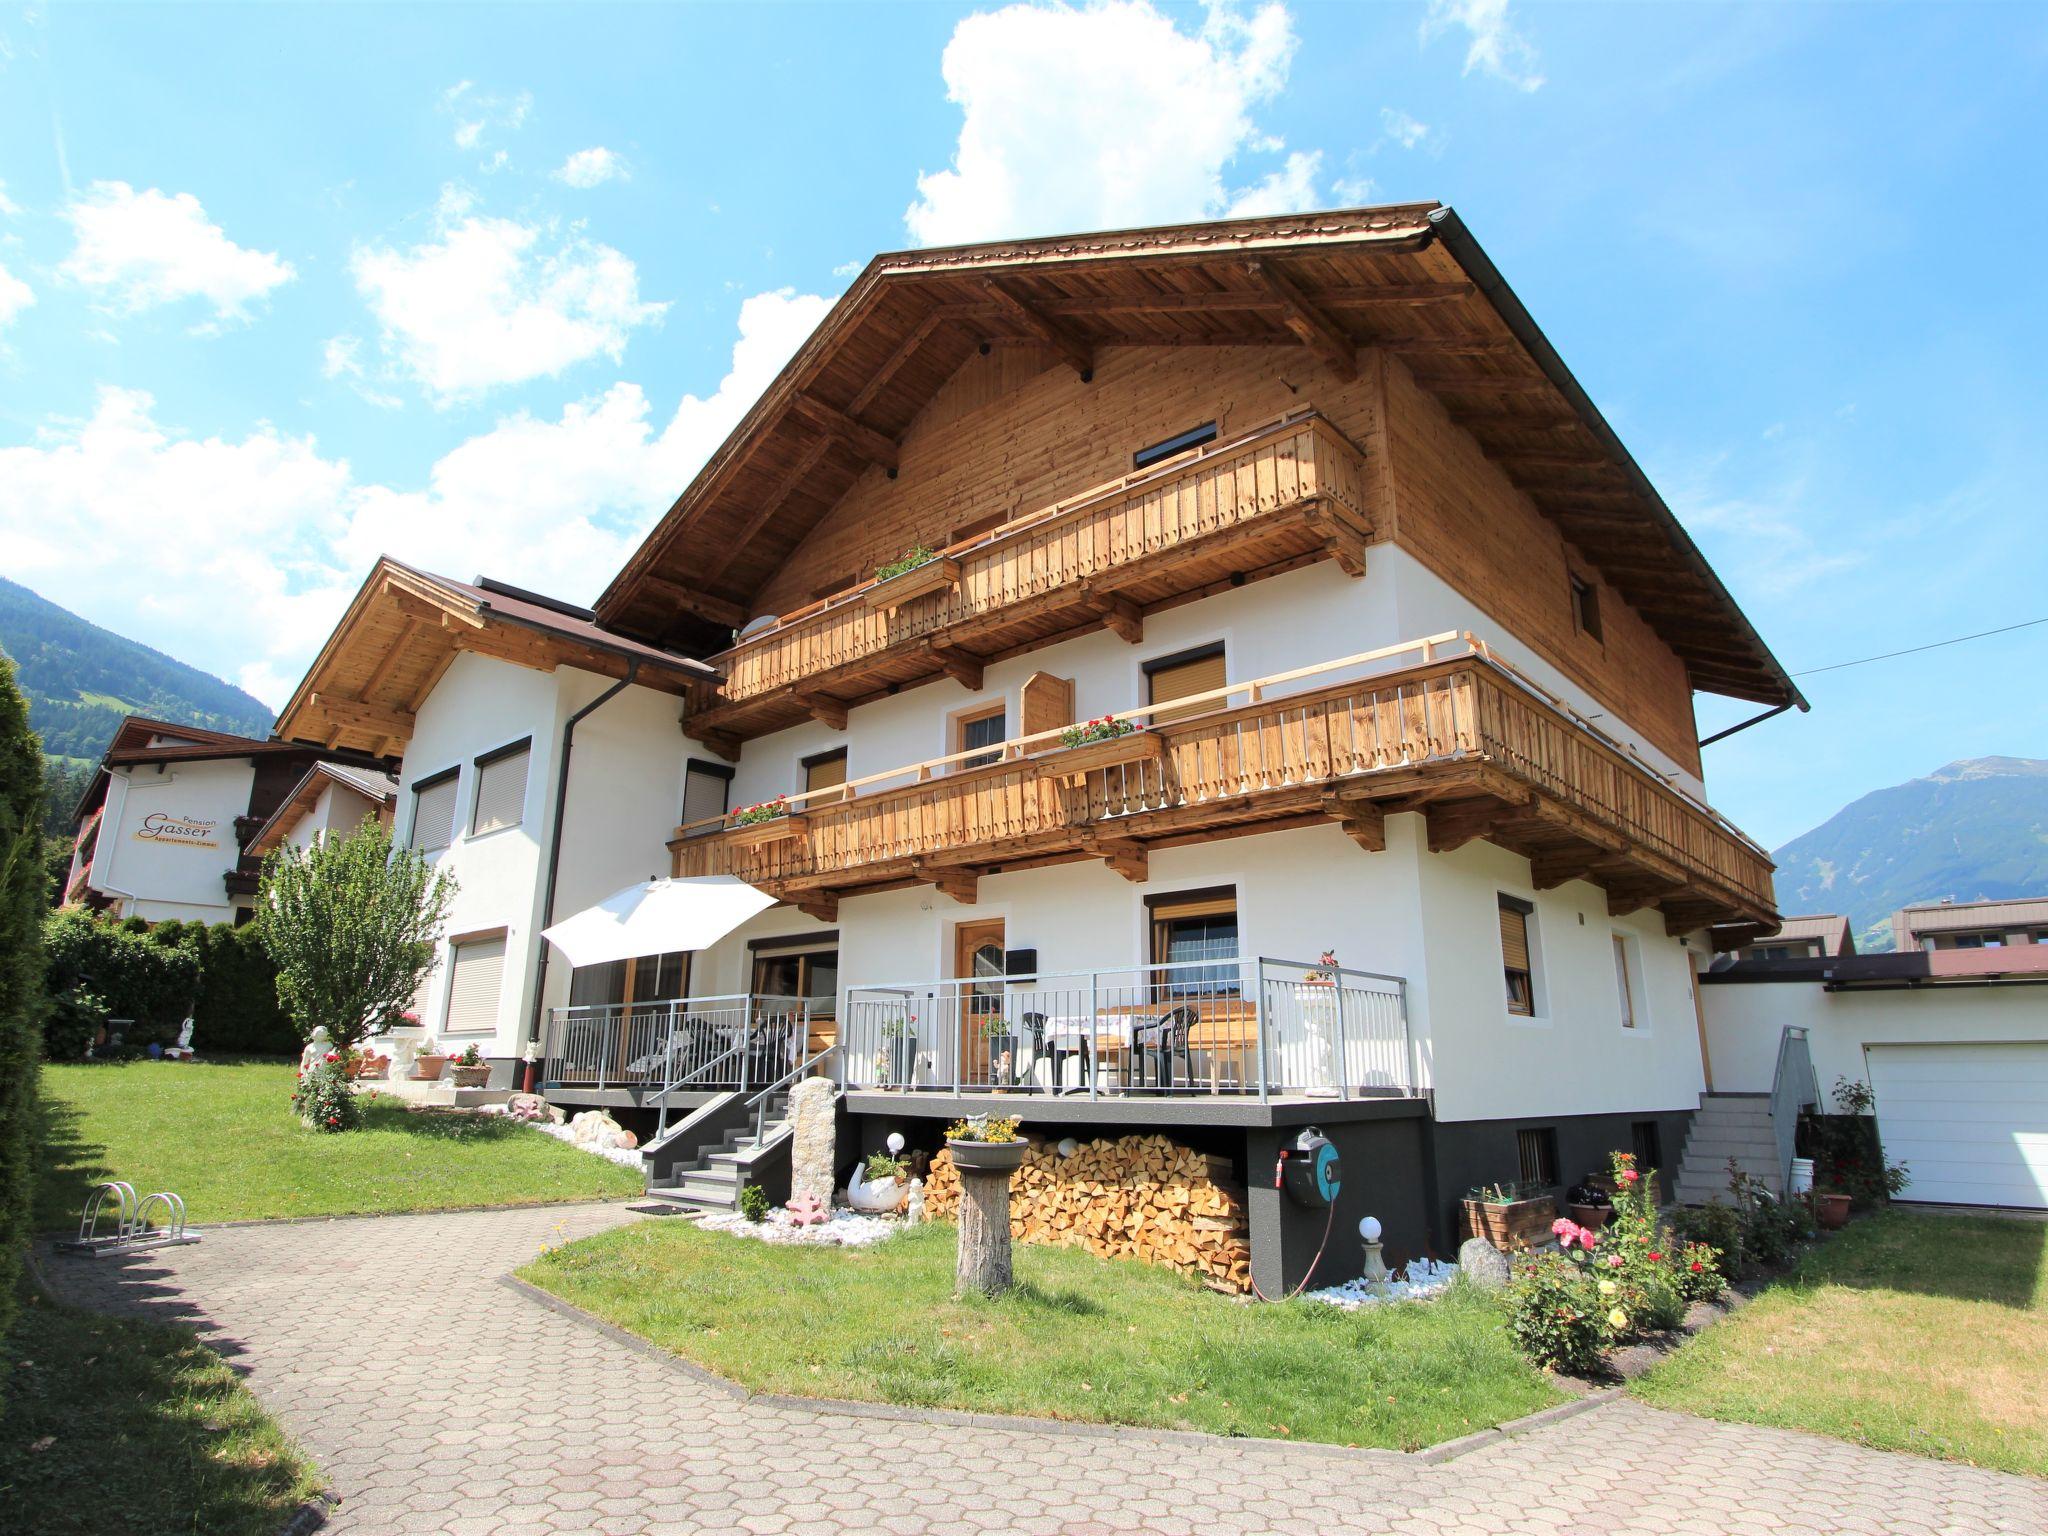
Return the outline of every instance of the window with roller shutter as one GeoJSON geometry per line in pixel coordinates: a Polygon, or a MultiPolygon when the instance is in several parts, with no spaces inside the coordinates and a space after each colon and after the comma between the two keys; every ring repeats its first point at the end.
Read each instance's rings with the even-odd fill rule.
{"type": "Polygon", "coordinates": [[[411,847],[418,851],[429,852],[445,848],[452,842],[459,781],[459,769],[451,769],[415,784],[411,847]]]}
{"type": "Polygon", "coordinates": [[[1526,1017],[1534,1016],[1533,970],[1530,950],[1529,919],[1534,905],[1502,894],[1499,898],[1499,922],[1503,959],[1507,1006],[1510,1014],[1526,1017]]]}
{"type": "Polygon", "coordinates": [[[523,819],[530,760],[530,742],[530,738],[496,750],[477,759],[477,784],[472,824],[472,836],[519,825],[523,819]]]}
{"type": "MultiPolygon", "coordinates": [[[[1148,683],[1147,703],[1154,706],[1166,704],[1175,699],[1206,693],[1224,686],[1227,681],[1225,649],[1221,642],[1147,663],[1144,669],[1148,683]]],[[[1222,708],[1226,700],[1212,699],[1177,709],[1154,709],[1149,723],[1156,726],[1222,708]]]]}
{"type": "Polygon", "coordinates": [[[497,1027],[506,945],[504,934],[458,941],[452,947],[447,1009],[443,1032],[450,1035],[494,1033],[497,1027]]]}

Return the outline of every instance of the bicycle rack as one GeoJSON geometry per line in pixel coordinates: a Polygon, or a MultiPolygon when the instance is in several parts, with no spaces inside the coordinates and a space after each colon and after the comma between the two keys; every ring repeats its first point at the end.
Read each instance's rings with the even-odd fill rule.
{"type": "Polygon", "coordinates": [[[164,1190],[138,1198],[132,1185],[124,1181],[108,1181],[96,1185],[85,1201],[77,1237],[57,1242],[56,1249],[95,1257],[199,1242],[200,1233],[187,1230],[185,1203],[178,1194],[164,1190]],[[102,1220],[111,1216],[113,1231],[101,1231],[102,1220]]]}

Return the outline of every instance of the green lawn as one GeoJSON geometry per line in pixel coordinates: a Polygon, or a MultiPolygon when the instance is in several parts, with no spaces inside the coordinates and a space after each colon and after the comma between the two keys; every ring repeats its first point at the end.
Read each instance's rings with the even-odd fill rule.
{"type": "Polygon", "coordinates": [[[1347,1313],[1321,1303],[1260,1304],[1221,1297],[1157,1266],[1094,1257],[1079,1250],[1018,1246],[1016,1291],[995,1302],[953,1296],[955,1228],[942,1224],[910,1230],[868,1250],[776,1247],[671,1221],[639,1223],[550,1251],[520,1272],[525,1279],[730,1379],[781,1393],[1369,1446],[1415,1449],[1551,1406],[1562,1393],[1520,1359],[1490,1298],[1456,1290],[1434,1301],[1347,1313]]]}
{"type": "Polygon", "coordinates": [[[136,1062],[121,1064],[49,1065],[42,1071],[43,1116],[36,1221],[40,1230],[73,1228],[91,1183],[108,1177],[129,1180],[141,1194],[164,1188],[182,1194],[194,1224],[243,1219],[406,1211],[477,1205],[510,1205],[635,1195],[642,1187],[637,1173],[497,1117],[408,1110],[388,1098],[369,1105],[365,1127],[332,1136],[303,1128],[289,1107],[295,1064],[274,1061],[136,1062]]]}
{"type": "Polygon", "coordinates": [[[9,1373],[0,1431],[0,1526],[42,1536],[160,1536],[177,1531],[219,1536],[274,1536],[292,1510],[321,1486],[316,1469],[262,1411],[223,1359],[174,1326],[108,1318],[57,1306],[29,1293],[7,1347],[9,1373]]]}
{"type": "Polygon", "coordinates": [[[1794,1270],[1734,1316],[1699,1335],[1637,1383],[1634,1391],[1652,1403],[1722,1419],[1813,1431],[1865,1444],[2042,1476],[2048,1474],[2048,1225],[2021,1220],[1893,1212],[1860,1220],[1804,1257],[1794,1270]]]}

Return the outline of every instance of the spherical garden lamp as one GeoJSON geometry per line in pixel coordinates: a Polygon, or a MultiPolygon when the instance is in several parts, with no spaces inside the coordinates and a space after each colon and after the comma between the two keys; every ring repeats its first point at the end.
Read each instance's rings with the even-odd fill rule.
{"type": "Polygon", "coordinates": [[[1377,1286],[1387,1282],[1390,1274],[1382,1258],[1382,1223],[1375,1217],[1368,1215],[1360,1221],[1358,1230],[1364,1249],[1363,1279],[1370,1285],[1377,1286]]]}

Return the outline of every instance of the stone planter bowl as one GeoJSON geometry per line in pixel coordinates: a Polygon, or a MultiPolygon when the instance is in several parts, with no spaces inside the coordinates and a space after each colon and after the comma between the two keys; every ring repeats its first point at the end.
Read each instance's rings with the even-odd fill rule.
{"type": "Polygon", "coordinates": [[[449,1069],[455,1083],[458,1087],[469,1088],[482,1088],[488,1085],[491,1069],[487,1063],[473,1066],[455,1066],[449,1069]]]}
{"type": "Polygon", "coordinates": [[[959,1171],[992,1174],[1012,1174],[1020,1167],[1029,1149],[1029,1144],[1022,1140],[1011,1142],[981,1142],[949,1139],[946,1144],[953,1157],[955,1166],[959,1171]]]}

